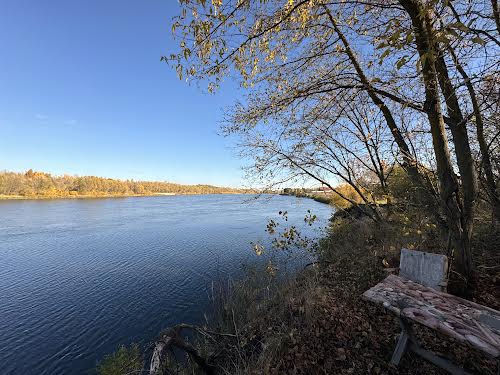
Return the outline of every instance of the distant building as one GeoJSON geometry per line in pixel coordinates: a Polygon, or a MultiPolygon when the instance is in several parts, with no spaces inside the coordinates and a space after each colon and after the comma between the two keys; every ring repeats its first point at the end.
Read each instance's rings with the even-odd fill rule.
{"type": "Polygon", "coordinates": [[[323,185],[311,191],[311,193],[329,193],[334,191],[329,187],[325,185],[323,185]]]}

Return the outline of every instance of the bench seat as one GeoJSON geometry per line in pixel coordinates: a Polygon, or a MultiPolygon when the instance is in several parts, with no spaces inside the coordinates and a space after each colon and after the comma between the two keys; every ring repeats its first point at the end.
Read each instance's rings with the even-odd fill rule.
{"type": "Polygon", "coordinates": [[[363,294],[363,299],[382,305],[404,321],[418,323],[461,341],[497,359],[500,357],[500,312],[467,300],[430,288],[396,275],[390,275],[380,283],[370,289],[363,294]]]}

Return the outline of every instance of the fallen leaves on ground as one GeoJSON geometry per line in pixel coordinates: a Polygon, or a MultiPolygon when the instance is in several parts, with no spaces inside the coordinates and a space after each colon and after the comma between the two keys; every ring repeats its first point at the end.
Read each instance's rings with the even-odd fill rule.
{"type": "MultiPolygon", "coordinates": [[[[274,363],[266,367],[266,373],[273,374],[445,374],[447,373],[410,352],[406,352],[397,370],[389,362],[400,332],[398,323],[393,315],[361,299],[361,294],[386,276],[383,265],[379,258],[368,253],[355,252],[341,257],[334,263],[323,268],[310,271],[316,273],[316,286],[312,288],[308,281],[309,275],[304,275],[295,288],[293,294],[300,296],[306,294],[307,304],[303,299],[292,297],[290,301],[290,315],[284,324],[290,332],[283,344],[282,356],[274,359],[274,363]]],[[[415,331],[422,345],[426,348],[450,358],[456,363],[475,373],[492,374],[496,373],[495,362],[483,354],[447,337],[442,336],[424,327],[416,326],[415,331]]],[[[253,373],[262,373],[257,369],[253,373]]],[[[490,300],[491,296],[482,299],[490,300]]]]}

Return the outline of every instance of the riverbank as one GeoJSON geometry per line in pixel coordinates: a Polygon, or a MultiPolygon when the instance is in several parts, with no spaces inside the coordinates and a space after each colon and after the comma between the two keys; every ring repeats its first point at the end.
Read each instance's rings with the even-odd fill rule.
{"type": "MultiPolygon", "coordinates": [[[[317,262],[308,266],[295,277],[282,278],[266,269],[252,269],[244,279],[215,289],[214,312],[211,320],[191,341],[197,352],[204,357],[216,373],[247,374],[313,374],[320,373],[343,374],[446,374],[433,365],[410,353],[405,355],[398,370],[390,366],[389,362],[400,331],[399,326],[393,316],[360,298],[362,293],[385,278],[389,270],[399,265],[399,252],[402,247],[422,249],[433,252],[442,252],[446,247],[442,234],[429,218],[419,212],[401,211],[393,206],[383,210],[384,223],[375,223],[366,216],[349,215],[349,210],[333,216],[327,236],[320,243],[317,262]]],[[[500,231],[491,229],[493,223],[485,216],[478,218],[472,251],[481,262],[476,264],[478,271],[477,287],[470,299],[495,309],[500,309],[498,285],[500,279],[499,260],[496,247],[500,240],[500,231]]],[[[494,361],[464,345],[422,327],[416,327],[416,335],[427,348],[447,356],[467,370],[484,374],[495,374],[496,369],[494,361]]],[[[186,373],[200,370],[196,364],[188,363],[186,373]]],[[[137,362],[137,366],[144,360],[149,363],[148,355],[137,362]]]]}
{"type": "MultiPolygon", "coordinates": [[[[362,293],[385,278],[388,270],[399,265],[399,250],[403,247],[424,249],[428,251],[441,252],[446,248],[440,232],[428,218],[417,213],[383,210],[385,224],[375,223],[366,216],[349,215],[349,211],[334,216],[328,236],[322,240],[317,263],[301,272],[296,278],[270,288],[272,295],[267,299],[256,298],[252,301],[247,295],[258,296],[270,286],[261,282],[259,291],[247,292],[255,282],[245,281],[224,304],[224,310],[232,312],[217,329],[238,334],[240,344],[236,350],[230,350],[231,340],[226,343],[227,357],[218,363],[230,373],[304,374],[323,373],[342,374],[395,373],[416,374],[445,373],[417,356],[405,355],[398,372],[388,364],[401,329],[393,316],[362,299],[362,293]],[[235,325],[237,329],[230,330],[231,325],[235,325]]],[[[474,253],[481,263],[476,264],[478,271],[478,287],[470,298],[482,304],[499,310],[498,281],[500,277],[496,247],[500,240],[499,231],[491,231],[491,221],[484,217],[478,221],[474,243],[474,253]]],[[[464,345],[422,327],[416,327],[417,334],[425,346],[439,353],[444,353],[463,367],[477,373],[494,374],[496,369],[494,361],[464,345]]],[[[222,350],[219,342],[216,349],[222,350]]]]}
{"type": "Polygon", "coordinates": [[[333,194],[325,193],[320,193],[316,194],[310,193],[281,193],[281,195],[290,196],[294,196],[300,198],[307,198],[312,199],[318,202],[330,205],[335,205],[335,200],[333,194]]]}
{"type": "MultiPolygon", "coordinates": [[[[391,367],[389,361],[400,331],[399,326],[392,315],[360,298],[362,293],[385,278],[389,270],[399,265],[399,252],[402,247],[424,249],[428,251],[442,253],[446,246],[440,239],[442,234],[432,221],[416,212],[399,211],[393,206],[390,211],[383,210],[385,224],[375,223],[368,218],[346,212],[334,216],[329,234],[322,242],[316,267],[304,270],[296,279],[282,285],[266,306],[260,306],[246,325],[258,327],[250,330],[249,335],[259,337],[261,351],[249,355],[249,362],[243,366],[251,369],[266,368],[268,374],[301,373],[365,374],[370,373],[441,374],[445,373],[419,357],[410,354],[405,356],[398,371],[391,367]]],[[[500,239],[499,231],[491,231],[491,221],[485,216],[478,220],[473,245],[475,259],[482,259],[476,265],[478,272],[478,287],[470,298],[479,303],[496,309],[500,308],[498,281],[500,277],[496,247],[500,239]]],[[[416,333],[425,346],[436,352],[445,354],[463,367],[477,373],[494,374],[496,370],[495,362],[482,354],[444,336],[437,336],[436,332],[416,326],[416,333]]]]}

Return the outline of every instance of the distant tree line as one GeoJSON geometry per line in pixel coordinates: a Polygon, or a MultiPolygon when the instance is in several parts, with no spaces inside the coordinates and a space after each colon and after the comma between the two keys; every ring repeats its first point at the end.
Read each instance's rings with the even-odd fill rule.
{"type": "Polygon", "coordinates": [[[206,194],[239,193],[245,190],[207,185],[185,185],[166,182],[160,182],[125,180],[121,180],[92,176],[72,176],[68,175],[54,176],[48,173],[34,171],[31,169],[24,173],[6,172],[0,172],[0,195],[9,196],[40,197],[98,196],[135,195],[172,194],[206,194]]]}

